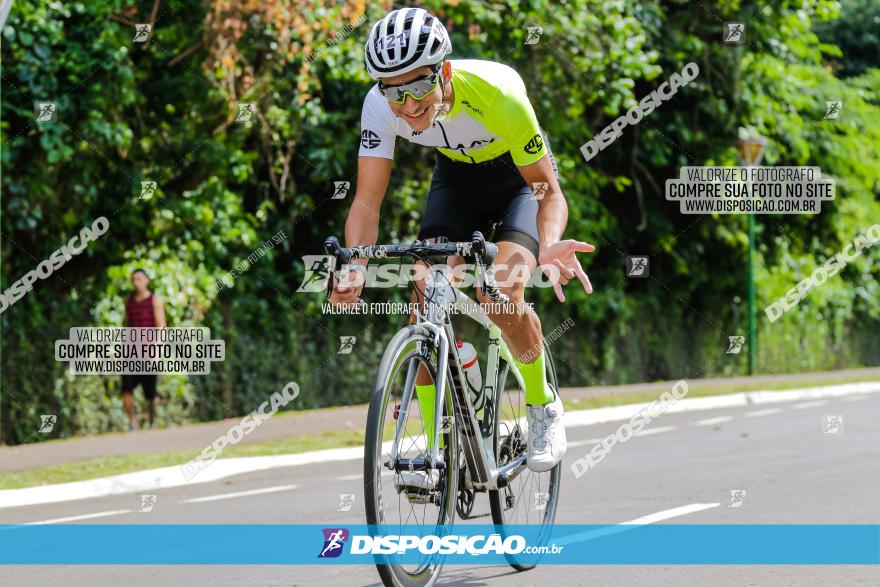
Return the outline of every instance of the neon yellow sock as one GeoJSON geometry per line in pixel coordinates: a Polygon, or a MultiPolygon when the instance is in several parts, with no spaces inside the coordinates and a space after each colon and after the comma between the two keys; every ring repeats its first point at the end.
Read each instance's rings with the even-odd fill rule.
{"type": "MultiPolygon", "coordinates": [[[[421,413],[422,421],[427,439],[427,449],[432,449],[434,444],[433,431],[435,416],[435,400],[436,392],[435,385],[433,384],[421,385],[416,384],[416,394],[421,413]]],[[[441,432],[440,441],[440,448],[444,448],[445,443],[441,432]]]]}
{"type": "Polygon", "coordinates": [[[514,356],[514,360],[522,375],[525,385],[525,395],[526,403],[530,405],[537,405],[544,404],[553,400],[553,393],[546,384],[546,376],[544,356],[543,351],[532,363],[522,363],[514,356]]]}

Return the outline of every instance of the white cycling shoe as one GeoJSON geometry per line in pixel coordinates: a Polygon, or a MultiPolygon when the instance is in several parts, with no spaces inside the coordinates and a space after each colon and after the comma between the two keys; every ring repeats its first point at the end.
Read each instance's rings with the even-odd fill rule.
{"type": "Polygon", "coordinates": [[[431,496],[435,492],[437,483],[439,482],[439,473],[435,470],[431,470],[430,475],[424,471],[405,471],[395,476],[394,483],[398,493],[405,493],[409,501],[415,503],[427,503],[431,501],[431,496]]]}
{"type": "Polygon", "coordinates": [[[527,405],[528,445],[527,465],[532,472],[548,472],[561,461],[566,451],[567,445],[563,420],[564,412],[563,406],[560,396],[554,390],[554,400],[542,405],[527,405]]]}

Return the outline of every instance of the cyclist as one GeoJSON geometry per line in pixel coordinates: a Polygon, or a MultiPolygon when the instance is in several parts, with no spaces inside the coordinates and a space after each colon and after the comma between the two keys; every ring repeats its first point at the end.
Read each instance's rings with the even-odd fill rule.
{"type": "MultiPolygon", "coordinates": [[[[558,183],[556,165],[527,96],[524,84],[517,72],[503,64],[480,60],[446,60],[452,49],[447,31],[438,19],[422,8],[404,8],[392,11],[371,28],[364,52],[368,74],[378,82],[367,92],[362,111],[357,191],[345,225],[346,247],[377,243],[380,206],[388,187],[396,137],[437,149],[438,154],[418,239],[431,240],[441,236],[453,241],[469,241],[474,230],[495,231],[491,240],[497,243],[498,283],[503,285],[516,266],[526,265],[530,274],[539,261],[546,270],[560,301],[566,300],[561,287],[577,276],[588,294],[593,290],[574,253],[594,251],[593,245],[573,240],[560,240],[567,222],[567,205],[558,183]],[[539,198],[529,186],[536,187],[544,196],[539,198]]],[[[566,450],[562,403],[557,390],[547,384],[540,320],[533,310],[523,304],[524,282],[501,287],[517,310],[496,307],[478,291],[478,297],[492,320],[499,326],[524,379],[528,426],[528,467],[535,472],[548,471],[560,461],[566,450]]],[[[426,430],[432,430],[435,389],[426,370],[421,370],[416,381],[417,397],[426,430]]],[[[356,303],[363,285],[354,270],[349,280],[337,282],[329,300],[340,305],[356,303]]],[[[404,487],[432,491],[437,471],[431,476],[419,471],[402,475],[404,487]]],[[[428,434],[428,449],[432,448],[433,438],[428,434]]]]}

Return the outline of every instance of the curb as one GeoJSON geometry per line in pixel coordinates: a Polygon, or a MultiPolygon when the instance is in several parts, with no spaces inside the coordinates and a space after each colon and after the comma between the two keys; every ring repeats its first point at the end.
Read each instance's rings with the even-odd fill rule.
{"type": "MultiPolygon", "coordinates": [[[[875,382],[864,382],[791,390],[744,392],[724,395],[682,399],[668,406],[664,413],[680,413],[692,411],[750,406],[813,399],[841,397],[855,394],[880,393],[880,381],[875,382]]],[[[628,420],[640,411],[650,406],[652,402],[641,403],[579,411],[567,413],[565,417],[566,428],[617,421],[628,420]]]]}

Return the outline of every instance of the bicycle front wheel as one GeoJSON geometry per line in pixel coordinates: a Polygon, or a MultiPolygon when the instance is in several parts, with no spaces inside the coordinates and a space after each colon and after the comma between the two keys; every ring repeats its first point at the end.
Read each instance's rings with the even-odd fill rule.
{"type": "MultiPolygon", "coordinates": [[[[447,424],[441,433],[440,466],[425,472],[424,489],[413,482],[414,472],[396,469],[391,447],[397,442],[397,461],[418,464],[428,457],[428,434],[433,435],[433,430],[426,430],[415,391],[406,388],[414,386],[415,375],[419,367],[427,370],[432,380],[436,380],[436,351],[430,350],[433,337],[422,327],[411,325],[400,330],[388,345],[381,361],[368,412],[364,461],[364,486],[367,523],[375,527],[377,534],[405,535],[446,534],[453,524],[458,484],[458,443],[452,413],[452,398],[447,387],[442,418],[447,424]]],[[[418,561],[405,564],[393,555],[377,555],[377,568],[385,586],[419,587],[432,585],[438,579],[442,566],[439,555],[422,555],[418,561]]]]}

